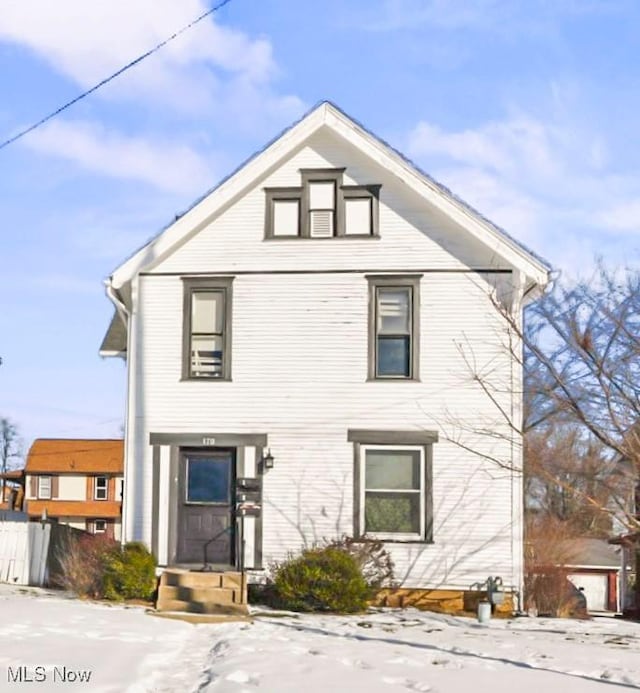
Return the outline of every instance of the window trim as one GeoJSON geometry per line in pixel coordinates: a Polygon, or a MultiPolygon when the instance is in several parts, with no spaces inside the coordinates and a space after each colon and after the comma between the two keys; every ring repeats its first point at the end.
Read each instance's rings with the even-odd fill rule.
{"type": "Polygon", "coordinates": [[[368,381],[383,382],[419,382],[420,350],[420,285],[423,274],[414,275],[366,275],[369,286],[368,333],[368,381]],[[411,317],[410,321],[411,329],[409,354],[410,360],[409,376],[395,375],[378,375],[377,292],[377,288],[411,288],[411,317]]]}
{"type": "Polygon", "coordinates": [[[344,185],[342,181],[346,168],[330,168],[300,169],[302,185],[295,187],[264,187],[266,203],[265,212],[264,240],[284,240],[302,239],[322,241],[339,238],[346,239],[354,239],[379,238],[379,200],[382,184],[344,185]],[[334,182],[334,231],[332,236],[322,237],[318,236],[312,237],[310,233],[310,183],[334,182]],[[346,211],[345,202],[350,199],[371,199],[371,232],[367,234],[346,234],[346,211]],[[274,201],[298,200],[299,206],[299,226],[297,235],[274,235],[274,201]]]}
{"type": "Polygon", "coordinates": [[[106,519],[100,518],[94,518],[92,521],[93,534],[107,534],[108,523],[106,519]],[[104,529],[98,531],[97,525],[98,521],[104,523],[104,529]]]}
{"type": "Polygon", "coordinates": [[[347,238],[359,238],[380,237],[379,228],[379,200],[381,184],[369,184],[367,185],[345,185],[341,186],[344,214],[344,223],[342,229],[342,234],[347,238]],[[369,234],[348,234],[346,227],[346,201],[352,199],[371,199],[371,228],[369,234]]]}
{"type": "Polygon", "coordinates": [[[183,314],[182,337],[182,381],[199,381],[210,382],[231,381],[232,316],[232,285],[234,277],[182,277],[183,285],[183,314]],[[221,377],[201,376],[191,375],[191,332],[192,296],[199,291],[222,291],[224,295],[224,319],[222,373],[221,377]]]}
{"type": "Polygon", "coordinates": [[[266,197],[265,218],[265,239],[288,240],[301,237],[302,221],[302,205],[303,187],[273,187],[264,189],[266,197]],[[295,199],[298,203],[298,233],[295,235],[274,235],[274,202],[281,201],[290,201],[295,199]]]}
{"type": "MultiPolygon", "coordinates": [[[[420,476],[420,488],[416,490],[419,497],[419,529],[418,533],[408,532],[367,532],[366,536],[385,541],[404,541],[409,542],[422,541],[426,533],[426,519],[425,514],[426,498],[425,473],[426,457],[424,447],[420,446],[403,445],[383,446],[375,444],[364,444],[359,447],[362,458],[362,462],[360,466],[360,491],[361,495],[359,528],[365,528],[365,514],[367,490],[366,485],[366,457],[368,451],[407,452],[419,452],[420,476]]],[[[411,493],[409,489],[399,490],[399,493],[411,493]]]]}
{"type": "Polygon", "coordinates": [[[47,500],[51,500],[53,497],[53,480],[51,475],[38,475],[37,497],[38,499],[47,500]],[[49,490],[46,496],[42,491],[42,482],[47,479],[49,484],[49,490]]]}
{"type": "Polygon", "coordinates": [[[108,476],[104,475],[98,475],[94,477],[94,500],[99,501],[104,501],[108,500],[109,490],[109,480],[108,476]],[[104,489],[99,489],[98,486],[98,480],[103,478],[105,482],[104,489]],[[99,490],[101,491],[104,490],[104,497],[99,496],[99,490]]]}
{"type": "Polygon", "coordinates": [[[345,168],[326,168],[324,169],[300,169],[302,184],[301,223],[301,237],[316,240],[327,240],[340,236],[344,226],[344,207],[342,193],[342,181],[345,168]],[[334,226],[332,235],[325,237],[312,237],[310,231],[310,183],[334,183],[334,226]]]}
{"type": "Polygon", "coordinates": [[[358,429],[349,429],[347,439],[353,443],[353,458],[354,462],[353,475],[353,535],[358,538],[375,537],[385,542],[402,543],[434,543],[433,536],[433,445],[438,439],[438,433],[434,431],[382,431],[358,429]],[[397,450],[402,448],[414,450],[421,449],[423,462],[423,514],[421,525],[423,532],[421,537],[384,533],[384,535],[378,533],[366,535],[363,531],[364,525],[364,485],[365,455],[367,449],[397,450]]]}

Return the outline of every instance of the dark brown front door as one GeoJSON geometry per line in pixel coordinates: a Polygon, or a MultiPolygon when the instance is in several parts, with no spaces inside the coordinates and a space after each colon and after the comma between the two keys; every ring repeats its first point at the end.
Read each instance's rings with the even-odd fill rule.
{"type": "Polygon", "coordinates": [[[233,450],[214,449],[205,451],[182,451],[180,473],[181,477],[178,514],[177,551],[177,563],[202,565],[206,564],[233,565],[233,501],[235,455],[233,450]]]}

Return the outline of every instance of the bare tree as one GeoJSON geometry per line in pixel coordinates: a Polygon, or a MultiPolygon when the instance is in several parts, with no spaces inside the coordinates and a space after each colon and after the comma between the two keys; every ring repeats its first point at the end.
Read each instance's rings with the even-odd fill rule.
{"type": "Polygon", "coordinates": [[[8,418],[2,417],[0,420],[0,467],[2,475],[1,484],[2,493],[1,491],[0,501],[4,502],[5,498],[6,484],[5,475],[9,467],[10,460],[21,457],[19,446],[18,428],[8,418]]]}
{"type": "MultiPolygon", "coordinates": [[[[600,265],[595,276],[569,287],[559,284],[529,309],[525,329],[522,333],[525,350],[527,405],[525,431],[535,430],[544,434],[570,423],[573,429],[574,445],[582,445],[583,483],[575,485],[573,478],[564,486],[567,491],[583,498],[585,502],[609,512],[630,532],[637,532],[640,527],[632,499],[640,476],[640,272],[615,273],[600,265]]],[[[555,468],[562,472],[562,461],[555,468]]]]}
{"type": "MultiPolygon", "coordinates": [[[[472,341],[461,340],[457,346],[472,382],[493,405],[485,410],[485,421],[465,422],[452,417],[449,440],[493,463],[496,472],[520,473],[517,462],[524,452],[525,487],[532,505],[561,521],[568,520],[594,534],[623,531],[640,538],[640,510],[634,500],[640,497],[640,283],[640,271],[613,271],[600,264],[592,278],[574,283],[557,282],[553,288],[526,309],[524,322],[508,298],[510,291],[498,286],[488,289],[498,318],[497,328],[504,351],[480,362],[472,341]],[[509,379],[498,361],[506,355],[525,372],[521,392],[516,378],[509,379]],[[513,405],[521,396],[524,403],[523,412],[513,405]]],[[[640,570],[640,551],[636,552],[636,568],[640,570]]],[[[640,591],[636,592],[637,607],[640,614],[640,591]]]]}

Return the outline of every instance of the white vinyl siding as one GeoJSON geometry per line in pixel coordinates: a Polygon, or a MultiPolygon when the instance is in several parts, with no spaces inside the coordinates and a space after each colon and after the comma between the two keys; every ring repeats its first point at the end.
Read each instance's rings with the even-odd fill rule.
{"type": "Polygon", "coordinates": [[[456,343],[471,342],[477,363],[492,363],[504,409],[510,408],[508,360],[498,339],[500,323],[489,302],[487,278],[462,274],[425,274],[422,279],[420,370],[425,373],[424,382],[388,381],[367,383],[368,317],[369,286],[364,273],[311,274],[255,274],[235,276],[234,287],[233,336],[234,381],[222,390],[180,381],[181,347],[176,321],[181,314],[181,279],[173,276],[144,276],[140,281],[141,318],[137,328],[142,338],[138,374],[143,383],[135,423],[138,465],[127,476],[127,498],[143,493],[144,505],[137,514],[130,499],[131,525],[124,539],[151,540],[151,465],[150,431],[228,431],[267,434],[276,465],[265,476],[263,514],[263,563],[302,546],[338,532],[352,533],[353,445],[347,441],[347,428],[438,430],[444,431],[433,453],[433,544],[389,544],[399,577],[406,586],[420,586],[426,580],[460,590],[489,574],[516,575],[510,582],[518,582],[519,564],[511,546],[512,499],[517,498],[521,477],[496,468],[480,456],[449,441],[450,421],[460,417],[470,430],[460,439],[481,453],[510,459],[509,431],[471,378],[456,343]],[[492,440],[472,433],[489,425],[505,437],[492,440]]]}
{"type": "MultiPolygon", "coordinates": [[[[506,583],[519,587],[522,573],[519,514],[521,475],[493,466],[486,458],[493,456],[520,464],[520,446],[473,379],[457,344],[469,345],[477,365],[491,364],[503,410],[518,409],[520,388],[511,376],[512,366],[502,347],[501,324],[487,294],[496,282],[510,283],[511,276],[465,273],[470,268],[500,268],[492,249],[473,241],[465,231],[403,186],[401,181],[336,137],[321,131],[291,157],[135,282],[135,309],[130,335],[132,382],[128,427],[125,540],[151,541],[152,449],[148,442],[151,431],[266,433],[276,466],[264,476],[262,547],[264,565],[325,537],[353,533],[354,450],[345,433],[348,428],[437,430],[442,433],[433,453],[433,543],[389,543],[398,579],[404,586],[464,589],[490,575],[501,575],[506,583]],[[296,239],[265,243],[265,187],[300,187],[300,169],[330,168],[345,165],[345,185],[380,182],[379,237],[306,243],[296,239]],[[233,381],[216,387],[181,379],[183,290],[181,275],[233,274],[233,381]],[[368,381],[369,273],[405,274],[424,271],[420,284],[418,364],[423,382],[402,380],[368,381]],[[465,422],[461,440],[480,454],[465,450],[450,439],[454,420],[465,422]],[[499,434],[490,440],[474,432],[489,429],[499,434]]],[[[161,489],[173,483],[163,457],[161,489]]]]}

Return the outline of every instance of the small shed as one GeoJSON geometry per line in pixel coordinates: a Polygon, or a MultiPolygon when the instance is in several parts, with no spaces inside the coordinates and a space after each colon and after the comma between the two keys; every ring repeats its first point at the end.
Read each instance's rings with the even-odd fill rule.
{"type": "Polygon", "coordinates": [[[603,539],[582,537],[571,541],[568,553],[568,559],[564,566],[569,580],[584,593],[587,603],[587,609],[591,612],[605,611],[616,612],[621,611],[620,596],[620,575],[622,567],[622,553],[619,547],[611,545],[608,541],[603,539]]]}

